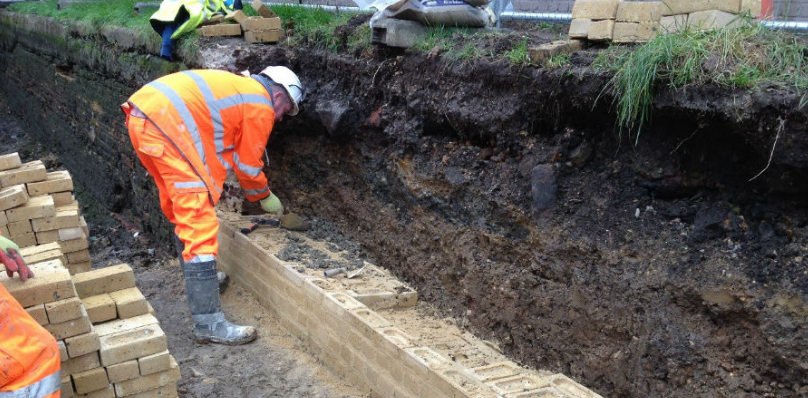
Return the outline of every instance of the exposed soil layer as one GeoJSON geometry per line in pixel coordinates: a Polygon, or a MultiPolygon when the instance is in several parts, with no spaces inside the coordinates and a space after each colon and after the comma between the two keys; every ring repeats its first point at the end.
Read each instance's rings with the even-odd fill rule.
{"type": "MultiPolygon", "coordinates": [[[[342,233],[360,243],[362,251],[415,286],[421,297],[469,324],[478,335],[498,340],[514,359],[533,366],[564,373],[607,396],[808,396],[808,273],[805,266],[808,220],[805,205],[808,141],[804,132],[807,112],[797,106],[801,94],[779,87],[760,87],[749,92],[708,85],[656,90],[653,124],[644,129],[637,146],[617,134],[608,93],[596,102],[608,77],[588,67],[599,51],[597,47],[572,55],[572,69],[516,68],[492,57],[459,61],[429,54],[377,49],[364,58],[282,46],[250,47],[236,41],[221,41],[207,50],[208,62],[233,70],[258,70],[267,64],[285,64],[299,72],[310,93],[300,115],[277,125],[269,144],[269,171],[275,191],[289,208],[310,218],[330,220],[342,233]]],[[[526,35],[534,45],[553,38],[526,35]]]]}

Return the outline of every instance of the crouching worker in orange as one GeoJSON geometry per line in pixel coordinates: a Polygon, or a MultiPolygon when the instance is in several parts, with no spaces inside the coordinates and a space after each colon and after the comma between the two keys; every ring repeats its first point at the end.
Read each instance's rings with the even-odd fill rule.
{"type": "MultiPolygon", "coordinates": [[[[60,397],[61,382],[60,369],[60,354],[55,338],[34,320],[24,308],[15,300],[4,286],[0,283],[0,398],[56,398],[60,397]]],[[[18,253],[19,248],[14,242],[0,235],[0,259],[9,278],[17,272],[21,281],[35,277],[18,253]]]]}
{"type": "Polygon", "coordinates": [[[288,67],[270,66],[257,75],[248,77],[217,70],[197,70],[174,73],[149,83],[134,93],[122,107],[127,116],[127,126],[134,149],[158,187],[162,211],[175,226],[187,294],[187,299],[194,322],[194,333],[197,341],[234,345],[247,343],[255,339],[257,333],[253,327],[234,325],[227,321],[220,307],[216,260],[218,249],[217,235],[219,226],[214,207],[220,197],[228,170],[233,170],[249,201],[258,201],[267,213],[282,213],[283,208],[277,196],[269,190],[267,178],[262,171],[262,157],[274,123],[282,120],[285,115],[296,115],[305,93],[299,79],[288,67]]]}

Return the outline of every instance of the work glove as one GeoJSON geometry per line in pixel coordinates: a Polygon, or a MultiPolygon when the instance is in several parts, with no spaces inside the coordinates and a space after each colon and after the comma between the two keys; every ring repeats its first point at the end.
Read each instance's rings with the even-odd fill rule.
{"type": "Polygon", "coordinates": [[[274,193],[270,193],[270,195],[266,198],[261,200],[260,204],[263,210],[268,213],[274,213],[279,215],[283,215],[283,205],[279,199],[274,193]]]}
{"type": "Polygon", "coordinates": [[[7,274],[9,278],[13,277],[14,272],[18,272],[21,281],[25,281],[29,278],[34,276],[33,272],[28,267],[19,254],[19,246],[9,239],[3,236],[0,236],[0,262],[2,262],[6,269],[7,274]]]}

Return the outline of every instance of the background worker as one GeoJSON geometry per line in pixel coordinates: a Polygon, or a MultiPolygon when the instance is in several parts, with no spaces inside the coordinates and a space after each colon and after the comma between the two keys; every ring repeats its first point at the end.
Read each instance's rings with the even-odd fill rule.
{"type": "Polygon", "coordinates": [[[265,212],[281,214],[283,210],[280,200],[270,191],[267,179],[262,171],[265,148],[275,122],[282,120],[285,115],[297,115],[299,102],[305,97],[303,87],[298,77],[286,67],[270,66],[257,75],[248,77],[217,70],[198,70],[175,73],[153,81],[134,93],[122,107],[127,116],[127,125],[132,143],[141,162],[154,179],[158,188],[162,211],[175,226],[175,232],[181,242],[180,262],[183,269],[188,302],[194,321],[194,333],[197,341],[235,345],[252,341],[256,335],[254,328],[234,325],[227,321],[221,311],[216,267],[218,222],[214,208],[220,197],[228,170],[233,169],[248,200],[259,201],[265,212]]]}
{"type": "MultiPolygon", "coordinates": [[[[15,300],[4,286],[0,283],[0,397],[60,398],[61,381],[60,370],[60,355],[56,340],[50,333],[36,322],[26,310],[15,300]]],[[[15,271],[23,282],[34,276],[18,253],[19,247],[12,241],[0,235],[0,259],[9,278],[13,278],[15,271]]]]}

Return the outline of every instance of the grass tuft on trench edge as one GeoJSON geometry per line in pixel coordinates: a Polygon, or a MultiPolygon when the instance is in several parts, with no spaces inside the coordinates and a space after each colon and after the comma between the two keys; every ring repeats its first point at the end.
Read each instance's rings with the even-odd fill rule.
{"type": "MultiPolygon", "coordinates": [[[[691,84],[715,83],[723,86],[741,89],[749,89],[764,83],[771,83],[789,86],[804,92],[808,87],[808,50],[795,35],[784,32],[769,30],[746,16],[738,27],[707,31],[685,30],[679,33],[659,35],[649,42],[635,49],[622,46],[613,46],[606,52],[600,54],[593,65],[615,73],[601,93],[610,92],[617,109],[620,139],[626,131],[636,146],[643,127],[651,120],[651,105],[656,84],[662,84],[675,89],[683,88],[691,84]]],[[[805,105],[805,95],[799,106],[805,105]]]]}

